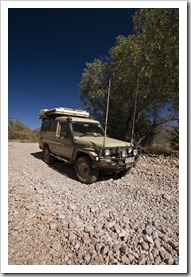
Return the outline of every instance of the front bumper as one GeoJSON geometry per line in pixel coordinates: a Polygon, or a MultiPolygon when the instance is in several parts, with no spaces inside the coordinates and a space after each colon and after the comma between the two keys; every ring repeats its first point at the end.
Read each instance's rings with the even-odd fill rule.
{"type": "Polygon", "coordinates": [[[112,158],[108,159],[104,158],[99,160],[100,161],[93,161],[93,167],[99,169],[119,170],[121,170],[129,168],[135,165],[138,159],[138,157],[128,157],[124,159],[112,158]]]}

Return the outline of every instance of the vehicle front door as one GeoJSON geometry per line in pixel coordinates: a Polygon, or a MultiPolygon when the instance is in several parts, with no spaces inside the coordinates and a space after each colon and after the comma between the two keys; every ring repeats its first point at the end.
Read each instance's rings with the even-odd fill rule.
{"type": "Polygon", "coordinates": [[[72,157],[73,150],[74,148],[73,144],[73,140],[69,124],[68,122],[62,122],[61,124],[60,133],[60,137],[59,141],[60,141],[58,148],[59,156],[68,160],[70,160],[72,157]]]}

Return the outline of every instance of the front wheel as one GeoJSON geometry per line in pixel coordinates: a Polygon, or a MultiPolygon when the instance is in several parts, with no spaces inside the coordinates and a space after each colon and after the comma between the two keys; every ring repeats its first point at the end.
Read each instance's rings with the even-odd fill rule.
{"type": "Polygon", "coordinates": [[[92,163],[91,159],[87,156],[82,156],[81,158],[80,156],[76,162],[75,168],[77,177],[81,182],[86,184],[90,184],[97,181],[99,173],[98,170],[92,167],[92,163]]]}

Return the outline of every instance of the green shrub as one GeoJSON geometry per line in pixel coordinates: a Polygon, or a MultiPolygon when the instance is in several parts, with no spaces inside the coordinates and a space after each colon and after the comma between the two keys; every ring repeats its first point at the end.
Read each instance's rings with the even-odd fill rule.
{"type": "Polygon", "coordinates": [[[11,140],[18,140],[24,142],[38,142],[40,129],[38,129],[32,130],[21,122],[19,117],[18,116],[14,119],[10,117],[8,121],[8,139],[11,140]]]}

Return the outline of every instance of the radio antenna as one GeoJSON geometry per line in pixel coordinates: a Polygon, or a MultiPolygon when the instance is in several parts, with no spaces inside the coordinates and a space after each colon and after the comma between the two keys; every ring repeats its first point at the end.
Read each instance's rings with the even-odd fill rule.
{"type": "Polygon", "coordinates": [[[133,144],[134,139],[134,135],[135,121],[136,112],[137,98],[139,87],[139,75],[138,73],[137,84],[135,97],[134,110],[133,118],[132,131],[131,144],[133,144]]]}
{"type": "Polygon", "coordinates": [[[109,80],[108,92],[107,105],[106,111],[105,126],[105,131],[104,136],[103,147],[105,147],[105,143],[107,132],[107,128],[108,116],[109,104],[110,96],[111,82],[111,77],[109,80]]]}

